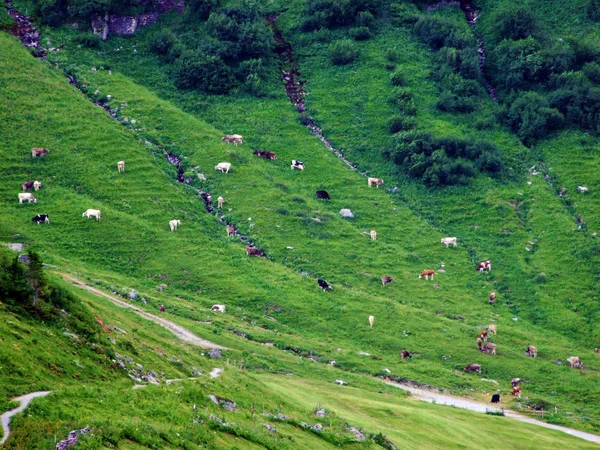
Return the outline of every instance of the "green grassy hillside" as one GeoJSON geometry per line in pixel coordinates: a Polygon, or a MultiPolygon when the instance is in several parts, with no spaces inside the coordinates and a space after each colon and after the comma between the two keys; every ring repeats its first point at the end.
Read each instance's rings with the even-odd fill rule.
{"type": "MultiPolygon", "coordinates": [[[[232,447],[317,448],[350,443],[344,422],[387,435],[396,445],[413,447],[478,445],[494,433],[508,433],[506,419],[448,410],[457,422],[432,420],[435,406],[414,405],[390,413],[381,402],[404,402],[402,395],[384,390],[385,400],[373,400],[381,385],[370,376],[386,374],[460,392],[494,393],[489,382],[463,372],[466,363],[482,363],[483,377],[498,381],[501,393],[509,394],[511,377],[523,378],[524,399],[507,404],[517,407],[536,404],[559,410],[548,421],[598,431],[598,333],[597,278],[582,275],[581,267],[597,267],[594,159],[595,138],[572,130],[526,149],[515,135],[499,125],[480,129],[471,125],[482,113],[459,115],[440,112],[434,107],[439,87],[429,76],[434,57],[406,27],[383,23],[372,39],[358,44],[362,56],[350,66],[332,66],[326,55],[328,42],[346,34],[344,29],[331,31],[327,43],[297,29],[303,11],[298,3],[279,17],[278,24],[294,47],[307,86],[307,107],[332,143],[363,171],[386,179],[386,189],[398,185],[398,193],[367,187],[366,179],[346,167],[303,127],[274,75],[262,98],[244,94],[214,96],[175,89],[167,67],[143,48],[150,29],[131,39],[111,38],[94,51],[78,45],[76,30],[44,28],[43,37],[62,49],[43,62],[31,58],[14,38],[0,34],[1,146],[0,241],[25,243],[61,272],[72,272],[100,288],[125,294],[136,288],[150,312],[165,304],[168,316],[200,336],[230,348],[224,352],[230,368],[221,379],[130,392],[131,382],[104,358],[96,363],[88,344],[73,368],[70,337],[35,326],[25,342],[52,342],[42,350],[17,343],[27,335],[17,316],[8,320],[2,364],[11,369],[1,383],[3,399],[38,389],[54,389],[57,396],[36,401],[32,418],[19,418],[11,448],[23,448],[34,429],[67,430],[94,424],[100,437],[89,438],[89,449],[109,445],[158,448],[232,447]],[[415,100],[417,129],[441,135],[491,141],[500,148],[507,172],[499,178],[478,177],[468,186],[428,188],[400,173],[380,152],[389,144],[387,121],[393,113],[387,54],[393,50],[415,100]],[[325,437],[305,431],[295,423],[276,423],[282,434],[273,436],[253,417],[251,406],[267,398],[297,421],[309,421],[313,403],[328,401],[336,414],[325,437]],[[231,432],[205,418],[208,427],[190,427],[190,406],[213,391],[238,402],[244,412],[225,417],[246,431],[231,432]],[[224,218],[268,254],[268,260],[248,257],[239,238],[226,238],[224,223],[206,212],[197,188],[225,198],[224,218]],[[481,328],[493,323],[498,327],[496,356],[481,354],[474,343],[481,328]],[[70,85],[62,70],[75,75],[90,97],[107,99],[123,121],[121,125],[70,85]],[[36,205],[18,205],[20,184],[35,178],[43,182],[36,205]],[[194,173],[191,185],[177,184],[175,168],[167,163],[163,150],[181,156],[186,173],[194,173]],[[554,187],[540,175],[527,176],[529,166],[545,163],[554,187]],[[242,133],[245,144],[235,147],[219,140],[226,133],[242,133]],[[352,385],[348,398],[333,390],[333,380],[342,378],[352,385]],[[583,372],[567,368],[565,358],[579,354],[585,365],[583,372]],[[251,152],[257,148],[277,152],[277,161],[258,159],[251,152]],[[479,275],[473,268],[480,260],[491,259],[493,272],[479,275]],[[80,217],[87,208],[102,209],[102,222],[80,217]],[[31,216],[50,213],[50,225],[32,225],[31,216]],[[446,249],[438,239],[458,235],[459,247],[446,249]],[[31,146],[51,149],[45,158],[31,159],[31,146]],[[416,277],[425,268],[439,271],[434,282],[416,277]],[[537,345],[540,356],[531,360],[522,354],[527,345],[537,345]],[[234,164],[229,175],[213,171],[221,160],[234,164]],[[322,292],[315,280],[322,277],[334,286],[333,292],[322,292]],[[290,159],[304,160],[306,171],[290,171],[290,159]],[[228,305],[225,316],[208,311],[215,302],[228,305]],[[342,220],[338,210],[350,207],[357,218],[342,220]],[[412,424],[386,421],[395,415],[411,416],[412,424]],[[326,189],[333,199],[326,201],[315,198],[316,189],[326,189]],[[415,353],[411,360],[401,361],[398,355],[403,347],[415,353]],[[293,372],[293,384],[272,375],[280,372],[293,372]],[[168,230],[169,219],[183,221],[176,234],[168,230]],[[452,430],[469,426],[469,437],[462,440],[452,430]],[[576,185],[586,184],[592,192],[578,197],[576,185]],[[578,231],[575,220],[579,212],[588,226],[578,231]],[[491,290],[499,294],[495,306],[486,303],[491,290]],[[569,193],[567,200],[555,193],[564,183],[569,193]],[[125,174],[116,173],[118,160],[126,160],[125,174]],[[107,415],[123,417],[119,426],[106,420],[107,415]],[[395,278],[389,286],[380,285],[384,274],[395,278]],[[397,432],[401,427],[418,429],[420,434],[397,432]],[[363,404],[366,412],[352,411],[351,404],[363,404]],[[376,228],[377,242],[363,234],[376,228]],[[204,172],[207,182],[196,179],[195,172],[204,172]],[[372,330],[367,319],[372,313],[376,319],[372,330]],[[178,410],[166,423],[164,413],[178,410]],[[86,398],[106,404],[88,405],[86,398]]],[[[103,336],[101,345],[109,352],[132,348],[166,378],[185,378],[194,366],[205,373],[215,364],[196,350],[175,342],[166,330],[151,326],[93,296],[79,293],[93,312],[135,330],[115,343],[103,336]],[[175,361],[162,356],[175,351],[175,361]]],[[[513,423],[509,445],[533,445],[543,439],[575,447],[583,443],[513,423]]],[[[434,14],[459,22],[458,11],[440,10],[434,14]]],[[[483,114],[495,110],[492,100],[483,100],[483,114]]],[[[48,438],[38,435],[39,449],[48,438]]]]}

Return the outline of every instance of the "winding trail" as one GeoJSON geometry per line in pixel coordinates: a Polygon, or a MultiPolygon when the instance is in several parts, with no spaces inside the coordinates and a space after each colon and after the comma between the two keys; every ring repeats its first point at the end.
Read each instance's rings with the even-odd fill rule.
{"type": "Polygon", "coordinates": [[[86,284],[80,280],[68,274],[59,273],[63,278],[77,286],[90,292],[108,299],[117,306],[130,309],[140,316],[157,324],[162,326],[170,331],[179,339],[199,347],[206,349],[227,349],[227,348],[201,338],[197,336],[190,331],[180,325],[166,319],[147,312],[129,303],[86,284]]]}
{"type": "MultiPolygon", "coordinates": [[[[488,411],[498,409],[491,407],[485,403],[441,393],[439,391],[420,388],[407,384],[390,381],[385,384],[401,389],[411,393],[413,398],[431,403],[450,406],[481,413],[488,411]]],[[[556,430],[585,440],[593,443],[600,444],[600,436],[567,427],[555,425],[528,417],[510,410],[503,409],[504,415],[512,419],[549,429],[556,430]]]]}
{"type": "Polygon", "coordinates": [[[3,414],[0,419],[2,426],[3,432],[3,436],[0,440],[0,445],[4,444],[8,438],[10,434],[10,430],[9,426],[10,420],[13,416],[25,410],[31,401],[35,398],[44,396],[48,395],[52,391],[39,391],[17,397],[12,400],[20,402],[20,406],[3,414]]]}

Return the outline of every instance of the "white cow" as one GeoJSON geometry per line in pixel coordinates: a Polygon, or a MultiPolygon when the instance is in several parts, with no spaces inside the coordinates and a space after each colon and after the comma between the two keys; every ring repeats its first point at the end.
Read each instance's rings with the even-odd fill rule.
{"type": "Polygon", "coordinates": [[[223,173],[228,173],[231,168],[231,163],[226,162],[222,162],[215,166],[215,170],[219,170],[223,173]]]}
{"type": "Polygon", "coordinates": [[[170,221],[169,222],[170,230],[173,231],[177,230],[178,226],[181,225],[181,221],[179,220],[172,220],[170,221]]]}
{"type": "Polygon", "coordinates": [[[455,248],[457,244],[457,238],[455,237],[447,237],[441,239],[441,243],[446,245],[447,249],[449,245],[453,245],[455,248]]]}
{"type": "Polygon", "coordinates": [[[586,187],[582,186],[577,186],[577,190],[581,193],[586,193],[590,190],[586,187]]]}
{"type": "Polygon", "coordinates": [[[42,187],[42,183],[36,180],[35,182],[34,180],[33,186],[35,191],[37,191],[42,187]]]}
{"type": "Polygon", "coordinates": [[[30,193],[20,193],[18,194],[19,204],[21,204],[25,201],[28,201],[28,203],[37,203],[37,199],[30,193]]]}
{"type": "Polygon", "coordinates": [[[225,313],[226,311],[226,306],[224,305],[216,304],[211,307],[212,312],[213,311],[217,311],[218,312],[225,313]]]}
{"type": "Polygon", "coordinates": [[[375,326],[374,325],[375,317],[372,315],[370,315],[368,319],[369,319],[370,328],[371,327],[375,326]]]}
{"type": "Polygon", "coordinates": [[[370,236],[373,241],[375,241],[377,238],[377,232],[375,230],[371,230],[370,232],[370,236]]]}
{"type": "Polygon", "coordinates": [[[82,215],[82,217],[87,217],[88,219],[92,217],[95,217],[97,220],[98,221],[102,220],[101,213],[101,211],[96,209],[87,209],[82,215]]]}
{"type": "Polygon", "coordinates": [[[119,173],[124,172],[125,168],[125,163],[124,161],[120,161],[117,163],[118,171],[119,173]]]}
{"type": "Polygon", "coordinates": [[[292,160],[291,164],[291,168],[292,170],[297,169],[303,171],[304,169],[304,162],[296,160],[292,160]]]}
{"type": "Polygon", "coordinates": [[[371,187],[372,185],[376,185],[378,189],[379,186],[384,184],[384,181],[381,179],[368,177],[368,186],[371,187]]]}
{"type": "Polygon", "coordinates": [[[217,200],[218,204],[218,207],[220,210],[223,206],[224,200],[222,196],[219,196],[217,200]]]}

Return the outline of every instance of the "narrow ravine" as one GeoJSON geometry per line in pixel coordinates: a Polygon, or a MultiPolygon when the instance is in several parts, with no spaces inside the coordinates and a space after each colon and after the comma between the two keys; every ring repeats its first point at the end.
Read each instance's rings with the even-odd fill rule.
{"type": "Polygon", "coordinates": [[[46,55],[45,51],[40,46],[40,33],[31,23],[29,19],[14,8],[11,0],[5,0],[5,6],[9,15],[14,19],[15,24],[10,31],[21,40],[24,46],[32,50],[35,56],[41,59],[45,59],[46,55]]]}
{"type": "Polygon", "coordinates": [[[281,70],[282,78],[285,84],[286,93],[292,104],[296,106],[298,113],[302,115],[302,122],[311,130],[312,134],[320,140],[327,149],[333,153],[347,165],[351,169],[366,177],[366,173],[358,171],[356,166],[347,159],[345,157],[342,152],[334,148],[330,141],[324,136],[321,128],[316,125],[312,117],[307,114],[304,99],[306,94],[305,89],[305,83],[302,79],[300,69],[298,63],[293,57],[293,50],[291,44],[284,39],[282,34],[276,23],[277,16],[273,15],[265,17],[270,26],[277,44],[275,50],[281,62],[281,70]]]}
{"type": "Polygon", "coordinates": [[[478,14],[473,6],[473,0],[468,0],[452,1],[444,0],[428,5],[426,9],[429,13],[445,7],[459,7],[464,13],[467,24],[472,28],[477,40],[477,49],[479,56],[479,60],[480,72],[486,89],[489,95],[493,100],[497,101],[498,97],[497,92],[490,82],[486,77],[484,72],[486,59],[485,43],[481,34],[476,29],[476,22],[480,15],[478,14]]]}
{"type": "Polygon", "coordinates": [[[10,435],[10,430],[9,426],[11,418],[15,415],[25,410],[31,401],[35,398],[45,396],[51,393],[49,391],[41,391],[28,394],[14,398],[13,401],[20,402],[20,406],[12,410],[6,412],[0,416],[0,421],[2,425],[3,432],[3,436],[0,440],[0,446],[6,442],[10,435]]]}

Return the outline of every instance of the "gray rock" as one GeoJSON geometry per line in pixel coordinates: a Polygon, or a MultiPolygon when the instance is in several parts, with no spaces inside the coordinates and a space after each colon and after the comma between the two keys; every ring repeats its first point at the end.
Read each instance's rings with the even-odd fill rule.
{"type": "Polygon", "coordinates": [[[326,415],[326,411],[323,407],[323,409],[317,410],[314,414],[315,416],[320,417],[325,417],[326,415]]]}
{"type": "Polygon", "coordinates": [[[357,440],[361,441],[365,440],[365,435],[362,433],[355,427],[350,427],[350,432],[352,432],[357,440]]]}
{"type": "Polygon", "coordinates": [[[222,358],[221,350],[214,348],[209,351],[209,356],[214,359],[222,358]]]}
{"type": "Polygon", "coordinates": [[[341,209],[339,213],[342,217],[347,218],[354,218],[354,215],[350,209],[344,209],[346,208],[342,209],[341,209]]]}
{"type": "Polygon", "coordinates": [[[311,427],[312,430],[320,432],[323,430],[323,426],[319,423],[318,423],[311,427]]]}
{"type": "Polygon", "coordinates": [[[134,300],[138,298],[139,296],[137,292],[133,289],[129,292],[128,296],[129,298],[134,300]]]}

